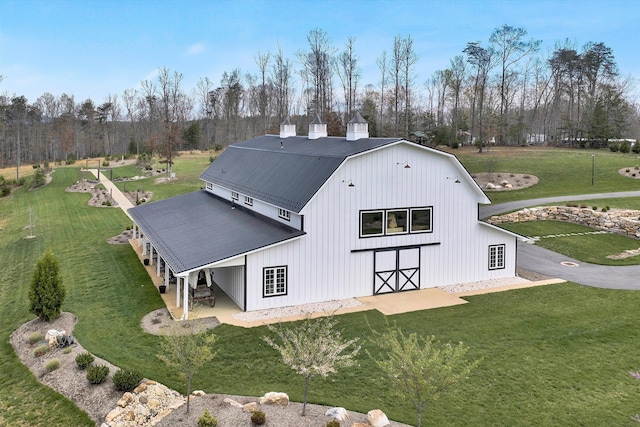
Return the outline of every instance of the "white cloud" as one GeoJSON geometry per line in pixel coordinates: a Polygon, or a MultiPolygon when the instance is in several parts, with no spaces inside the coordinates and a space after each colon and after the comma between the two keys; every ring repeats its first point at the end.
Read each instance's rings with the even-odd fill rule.
{"type": "Polygon", "coordinates": [[[205,51],[205,45],[202,43],[196,43],[188,48],[187,50],[187,54],[190,55],[196,55],[201,53],[205,51]]]}

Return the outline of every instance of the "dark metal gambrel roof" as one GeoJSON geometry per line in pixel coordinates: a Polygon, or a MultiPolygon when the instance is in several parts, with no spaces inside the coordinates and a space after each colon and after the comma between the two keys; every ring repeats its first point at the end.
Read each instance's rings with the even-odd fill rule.
{"type": "Polygon", "coordinates": [[[343,137],[327,137],[310,140],[306,136],[281,138],[277,135],[266,135],[229,146],[201,175],[201,179],[293,212],[299,212],[347,157],[399,141],[399,138],[365,138],[354,141],[348,141],[343,137]]]}
{"type": "Polygon", "coordinates": [[[133,220],[176,274],[187,271],[300,236],[305,233],[260,215],[247,211],[241,205],[231,210],[231,203],[202,190],[159,201],[143,204],[127,210],[133,220]]]}

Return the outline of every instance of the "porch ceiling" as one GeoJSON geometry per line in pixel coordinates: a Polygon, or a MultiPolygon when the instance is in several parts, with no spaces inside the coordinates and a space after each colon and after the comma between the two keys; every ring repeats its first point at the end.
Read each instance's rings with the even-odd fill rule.
{"type": "Polygon", "coordinates": [[[291,239],[305,234],[305,233],[255,213],[250,213],[239,205],[232,209],[228,201],[223,200],[204,190],[200,190],[171,198],[134,207],[128,211],[133,219],[173,271],[178,274],[291,239]]]}

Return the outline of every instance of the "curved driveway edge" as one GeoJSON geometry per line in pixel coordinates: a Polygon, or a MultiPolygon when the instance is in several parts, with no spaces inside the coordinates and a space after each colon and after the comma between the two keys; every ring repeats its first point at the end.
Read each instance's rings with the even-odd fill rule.
{"type": "MultiPolygon", "coordinates": [[[[552,277],[559,278],[584,285],[602,288],[632,290],[640,290],[640,265],[630,266],[607,266],[585,263],[529,243],[517,242],[518,251],[517,266],[521,268],[552,277]],[[574,266],[562,265],[566,262],[573,264],[574,266]]],[[[640,197],[640,191],[628,191],[626,192],[618,192],[551,197],[516,201],[493,205],[482,206],[479,211],[480,218],[485,218],[503,213],[544,204],[586,200],[617,198],[640,197]]]]}
{"type": "Polygon", "coordinates": [[[640,191],[629,191],[625,192],[619,192],[603,193],[563,196],[559,196],[542,198],[516,201],[492,205],[481,206],[479,210],[479,218],[486,218],[491,216],[524,208],[552,203],[587,200],[615,198],[621,198],[640,197],[640,191]]]}
{"type": "Polygon", "coordinates": [[[560,278],[564,280],[595,287],[611,289],[640,290],[640,265],[628,266],[608,266],[585,263],[529,243],[518,242],[518,255],[517,263],[518,267],[552,277],[560,278]],[[577,266],[564,266],[562,262],[569,262],[577,266]]]}

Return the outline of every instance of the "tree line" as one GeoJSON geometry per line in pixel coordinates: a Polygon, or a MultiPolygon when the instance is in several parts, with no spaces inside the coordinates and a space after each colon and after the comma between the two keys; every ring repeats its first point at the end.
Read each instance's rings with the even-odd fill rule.
{"type": "Polygon", "coordinates": [[[632,79],[620,75],[612,49],[602,42],[590,42],[579,48],[568,40],[557,42],[553,51],[545,55],[540,52],[541,40],[528,38],[526,29],[504,25],[492,31],[487,42],[473,41],[461,47],[460,54],[450,59],[448,67],[437,71],[420,83],[418,57],[412,36],[397,35],[376,60],[378,72],[377,82],[364,82],[354,37],[338,49],[324,30],[315,28],[308,33],[305,47],[296,52],[294,58],[286,57],[279,45],[274,52],[258,53],[254,56],[256,69],[249,73],[236,68],[223,73],[217,84],[208,77],[201,77],[189,93],[184,86],[182,73],[163,67],[155,80],[144,80],[135,88],[126,89],[120,94],[109,94],[100,104],[91,99],[78,100],[71,94],[54,95],[47,92],[31,103],[24,95],[3,93],[0,97],[0,167],[47,161],[62,161],[97,156],[117,156],[156,151],[170,166],[177,150],[221,148],[229,144],[267,133],[277,133],[280,122],[289,116],[301,131],[318,115],[327,125],[329,135],[344,135],[347,122],[356,110],[369,122],[370,135],[374,137],[401,137],[427,144],[456,146],[474,142],[481,151],[484,144],[517,145],[535,143],[563,144],[600,147],[612,138],[637,138],[640,133],[640,106],[630,95],[632,79]]]}

